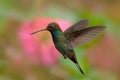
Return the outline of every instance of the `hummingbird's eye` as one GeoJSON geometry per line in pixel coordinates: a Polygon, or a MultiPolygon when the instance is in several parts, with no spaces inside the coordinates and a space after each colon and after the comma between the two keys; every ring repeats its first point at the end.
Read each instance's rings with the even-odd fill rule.
{"type": "Polygon", "coordinates": [[[48,26],[48,28],[52,29],[54,27],[52,26],[48,26]]]}
{"type": "Polygon", "coordinates": [[[56,27],[56,23],[53,22],[47,25],[49,26],[47,28],[51,29],[55,29],[56,27]]]}
{"type": "Polygon", "coordinates": [[[53,26],[49,26],[47,27],[49,30],[53,29],[53,26]]]}

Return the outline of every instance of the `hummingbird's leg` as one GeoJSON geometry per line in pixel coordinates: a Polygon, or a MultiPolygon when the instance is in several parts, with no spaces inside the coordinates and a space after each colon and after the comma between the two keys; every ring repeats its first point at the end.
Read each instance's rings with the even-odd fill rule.
{"type": "Polygon", "coordinates": [[[63,56],[65,60],[67,57],[68,56],[64,54],[63,56]]]}

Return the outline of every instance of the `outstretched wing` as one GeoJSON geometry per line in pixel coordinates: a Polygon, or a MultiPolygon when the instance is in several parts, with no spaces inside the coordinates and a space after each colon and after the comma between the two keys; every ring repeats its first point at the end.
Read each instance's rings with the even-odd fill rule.
{"type": "Polygon", "coordinates": [[[105,26],[93,26],[95,27],[91,27],[84,29],[72,32],[71,35],[72,33],[70,40],[69,40],[71,43],[73,47],[77,47],[78,45],[82,45],[87,43],[91,41],[92,40],[97,36],[104,30],[105,26]]]}
{"type": "Polygon", "coordinates": [[[88,20],[86,18],[85,20],[81,20],[76,23],[64,31],[64,35],[62,36],[66,37],[67,40],[71,38],[71,34],[75,31],[81,30],[87,28],[88,24],[88,20]]]}
{"type": "Polygon", "coordinates": [[[63,32],[65,33],[69,33],[74,31],[83,29],[87,27],[88,25],[88,20],[86,18],[85,20],[81,20],[74,24],[63,32]]]}

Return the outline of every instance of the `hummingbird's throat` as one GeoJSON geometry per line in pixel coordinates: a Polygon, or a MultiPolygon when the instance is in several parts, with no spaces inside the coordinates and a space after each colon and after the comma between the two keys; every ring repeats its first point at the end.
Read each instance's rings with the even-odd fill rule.
{"type": "Polygon", "coordinates": [[[59,38],[60,38],[60,37],[62,33],[61,31],[57,30],[52,30],[50,31],[53,39],[54,43],[57,43],[59,38]]]}

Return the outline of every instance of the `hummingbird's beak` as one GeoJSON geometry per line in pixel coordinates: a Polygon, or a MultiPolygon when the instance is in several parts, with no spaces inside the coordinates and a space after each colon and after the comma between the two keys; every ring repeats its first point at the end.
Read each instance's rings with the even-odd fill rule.
{"type": "Polygon", "coordinates": [[[31,33],[31,35],[32,35],[39,32],[46,30],[48,30],[46,27],[45,29],[39,30],[36,31],[31,33]]]}

